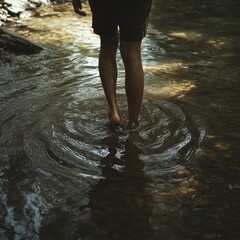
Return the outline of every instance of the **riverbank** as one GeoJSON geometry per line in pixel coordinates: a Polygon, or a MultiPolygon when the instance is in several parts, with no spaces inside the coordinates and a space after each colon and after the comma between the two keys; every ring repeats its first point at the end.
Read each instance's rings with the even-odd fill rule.
{"type": "Polygon", "coordinates": [[[5,26],[5,25],[15,21],[19,21],[19,19],[24,18],[37,14],[37,10],[36,10],[38,7],[51,4],[54,1],[46,0],[1,0],[0,3],[0,26],[5,26]]]}
{"type": "Polygon", "coordinates": [[[55,1],[45,0],[19,0],[15,1],[7,0],[0,0],[0,60],[2,63],[11,62],[11,61],[15,54],[30,54],[37,53],[43,49],[41,45],[41,38],[36,42],[24,34],[25,33],[18,30],[28,28],[26,21],[30,19],[35,17],[40,19],[45,17],[49,14],[51,15],[56,13],[56,11],[64,11],[67,4],[69,8],[70,3],[66,4],[62,4],[70,0],[59,0],[55,1]]]}

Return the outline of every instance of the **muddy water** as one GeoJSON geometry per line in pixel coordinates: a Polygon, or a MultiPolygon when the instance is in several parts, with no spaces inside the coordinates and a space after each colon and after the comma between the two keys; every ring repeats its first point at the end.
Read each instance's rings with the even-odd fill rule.
{"type": "Polygon", "coordinates": [[[239,203],[240,197],[239,168],[239,81],[239,7],[236,1],[175,1],[167,1],[154,0],[150,19],[148,35],[143,44],[143,59],[146,81],[144,98],[139,129],[131,133],[125,127],[127,119],[123,64],[118,55],[119,78],[118,83],[118,97],[123,123],[121,127],[114,128],[108,125],[105,100],[97,71],[99,43],[91,28],[91,15],[87,6],[88,17],[78,17],[73,12],[70,3],[41,9],[36,17],[24,20],[14,27],[19,33],[44,45],[44,50],[36,55],[15,57],[11,64],[1,65],[0,86],[0,191],[0,239],[164,239],[170,240],[189,239],[239,239],[239,203]]]}

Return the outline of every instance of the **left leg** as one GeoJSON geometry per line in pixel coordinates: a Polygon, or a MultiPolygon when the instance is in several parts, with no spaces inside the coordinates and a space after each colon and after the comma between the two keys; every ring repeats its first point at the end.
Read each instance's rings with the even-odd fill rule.
{"type": "Polygon", "coordinates": [[[100,35],[101,43],[101,45],[99,57],[99,71],[102,84],[107,101],[109,110],[109,119],[110,123],[115,124],[119,124],[120,122],[120,118],[119,111],[116,100],[116,93],[117,73],[116,54],[118,47],[118,35],[117,30],[114,35],[108,35],[106,36],[100,35]]]}
{"type": "Polygon", "coordinates": [[[119,39],[118,40],[117,22],[118,22],[116,1],[112,0],[88,0],[91,8],[92,14],[92,26],[96,34],[100,36],[101,43],[99,57],[99,71],[102,84],[107,101],[109,109],[109,117],[110,123],[115,124],[120,124],[120,118],[118,108],[116,101],[116,89],[117,75],[116,52],[117,52],[119,39]]]}

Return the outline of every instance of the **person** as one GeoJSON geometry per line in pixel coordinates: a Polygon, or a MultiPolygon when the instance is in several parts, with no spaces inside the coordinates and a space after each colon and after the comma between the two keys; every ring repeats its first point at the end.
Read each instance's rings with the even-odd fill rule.
{"type": "MultiPolygon", "coordinates": [[[[94,33],[100,36],[100,44],[99,63],[98,67],[101,81],[108,105],[109,120],[111,124],[120,124],[121,122],[120,114],[116,98],[117,71],[116,54],[119,46],[125,70],[125,87],[127,99],[128,111],[128,122],[129,126],[138,126],[139,118],[143,98],[144,88],[144,75],[141,54],[141,47],[142,41],[146,34],[149,16],[152,3],[152,0],[88,0],[92,14],[92,25],[94,33]]],[[[81,15],[86,15],[82,8],[81,0],[72,0],[73,7],[75,12],[81,15]]]]}

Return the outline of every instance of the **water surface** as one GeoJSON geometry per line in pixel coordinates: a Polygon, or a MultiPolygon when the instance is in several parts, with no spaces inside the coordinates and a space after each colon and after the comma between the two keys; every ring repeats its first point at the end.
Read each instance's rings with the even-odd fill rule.
{"type": "Polygon", "coordinates": [[[99,38],[92,33],[90,12],[86,6],[88,16],[84,18],[74,14],[70,3],[41,9],[40,16],[28,19],[23,19],[21,23],[13,26],[21,34],[43,45],[44,49],[39,55],[17,55],[10,64],[0,65],[0,196],[0,239],[9,239],[165,239],[169,240],[190,239],[240,239],[239,226],[239,137],[239,55],[239,7],[236,1],[166,1],[155,0],[150,18],[148,34],[143,43],[143,60],[146,83],[140,125],[137,131],[131,132],[126,129],[127,115],[127,106],[124,87],[124,68],[118,53],[119,78],[118,83],[118,98],[123,122],[122,126],[113,128],[108,124],[106,103],[97,71],[98,60],[99,38]]]}

